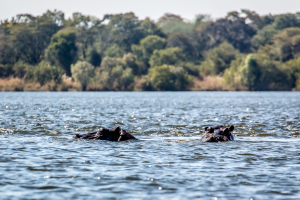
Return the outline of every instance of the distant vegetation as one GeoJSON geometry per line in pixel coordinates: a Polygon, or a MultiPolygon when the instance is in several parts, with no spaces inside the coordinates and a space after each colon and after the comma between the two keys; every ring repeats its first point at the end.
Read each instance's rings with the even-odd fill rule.
{"type": "Polygon", "coordinates": [[[261,16],[252,11],[246,10],[239,12],[230,12],[223,18],[215,20],[206,15],[197,15],[195,21],[186,21],[180,16],[167,13],[156,22],[148,18],[140,20],[132,13],[105,15],[102,20],[76,12],[70,19],[65,19],[63,11],[48,11],[41,16],[34,16],[27,14],[20,14],[10,20],[0,21],[0,91],[15,90],[15,91],[40,90],[62,91],[79,90],[131,91],[135,90],[144,91],[211,90],[248,90],[252,91],[269,90],[300,90],[300,13],[293,14],[269,15],[261,16]]]}

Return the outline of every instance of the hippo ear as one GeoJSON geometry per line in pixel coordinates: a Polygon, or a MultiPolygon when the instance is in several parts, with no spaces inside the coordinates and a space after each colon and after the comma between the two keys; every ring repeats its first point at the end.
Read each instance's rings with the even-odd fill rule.
{"type": "Polygon", "coordinates": [[[229,133],[229,129],[227,128],[225,128],[223,132],[223,135],[227,136],[231,135],[229,133]]]}
{"type": "Polygon", "coordinates": [[[205,131],[207,131],[209,128],[210,127],[205,127],[205,131]]]}
{"type": "Polygon", "coordinates": [[[210,127],[208,131],[210,132],[208,133],[214,133],[215,129],[211,127],[210,127]]]}
{"type": "Polygon", "coordinates": [[[122,127],[118,126],[114,128],[116,129],[113,131],[120,133],[121,133],[121,128],[122,127]]]}
{"type": "Polygon", "coordinates": [[[231,125],[229,129],[231,132],[235,129],[234,125],[231,125]]]}
{"type": "Polygon", "coordinates": [[[111,132],[118,132],[119,133],[121,129],[120,126],[116,126],[118,127],[114,127],[108,130],[111,132]]]}

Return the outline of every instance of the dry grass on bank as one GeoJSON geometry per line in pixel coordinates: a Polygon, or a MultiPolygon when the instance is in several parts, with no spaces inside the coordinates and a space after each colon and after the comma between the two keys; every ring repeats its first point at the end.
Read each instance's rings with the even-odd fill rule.
{"type": "MultiPolygon", "coordinates": [[[[71,78],[65,77],[62,82],[58,84],[53,81],[45,83],[44,85],[40,85],[40,83],[27,82],[23,79],[17,78],[12,78],[0,79],[0,91],[81,91],[81,86],[79,82],[74,82],[71,78]]],[[[225,83],[222,77],[216,76],[208,76],[200,80],[196,78],[194,79],[194,83],[192,87],[187,90],[194,91],[246,91],[247,88],[240,86],[230,86],[225,83]]],[[[104,87],[92,83],[87,86],[87,91],[104,91],[104,87]]],[[[134,91],[142,91],[142,85],[145,79],[139,79],[135,80],[135,84],[134,91]]]]}
{"type": "Polygon", "coordinates": [[[222,77],[218,76],[207,76],[200,80],[196,78],[194,80],[194,84],[192,88],[189,89],[192,91],[243,91],[248,89],[246,88],[241,86],[237,87],[229,86],[231,85],[226,84],[222,77]]]}
{"type": "Polygon", "coordinates": [[[61,83],[57,83],[53,81],[45,83],[44,85],[40,85],[40,83],[31,82],[27,82],[23,79],[17,78],[6,78],[4,79],[0,79],[0,91],[80,91],[81,87],[79,83],[75,82],[74,82],[70,79],[63,79],[61,83]]]}
{"type": "Polygon", "coordinates": [[[72,81],[72,79],[68,77],[67,78],[63,78],[62,83],[58,85],[57,90],[58,91],[81,91],[81,87],[80,83],[72,81]]]}
{"type": "Polygon", "coordinates": [[[23,91],[25,86],[25,81],[23,79],[17,78],[10,78],[6,79],[0,79],[0,91],[23,91]]]}

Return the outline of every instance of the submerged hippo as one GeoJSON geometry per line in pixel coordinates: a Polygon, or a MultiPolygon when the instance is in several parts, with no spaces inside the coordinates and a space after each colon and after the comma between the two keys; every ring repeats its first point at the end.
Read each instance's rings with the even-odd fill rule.
{"type": "MultiPolygon", "coordinates": [[[[74,135],[73,139],[87,139],[100,140],[117,141],[115,142],[130,140],[139,140],[136,138],[125,130],[124,130],[118,126],[119,127],[114,127],[110,129],[102,128],[99,129],[99,131],[90,133],[82,134],[83,135],[79,134],[74,135]]],[[[211,127],[206,127],[205,130],[205,134],[201,137],[200,141],[203,142],[220,142],[233,141],[234,137],[232,133],[234,129],[234,128],[233,124],[230,128],[226,128],[223,126],[217,125],[219,126],[211,127]]]]}
{"type": "Polygon", "coordinates": [[[78,134],[74,135],[73,139],[87,139],[102,140],[117,141],[135,140],[139,140],[125,130],[121,129],[118,125],[118,127],[114,127],[110,129],[102,128],[99,129],[99,131],[85,134],[82,135],[78,134]]]}
{"type": "Polygon", "coordinates": [[[201,138],[201,142],[219,142],[234,141],[233,131],[235,126],[231,125],[230,128],[226,128],[223,126],[221,125],[217,125],[219,126],[211,127],[205,127],[205,133],[201,138]]]}

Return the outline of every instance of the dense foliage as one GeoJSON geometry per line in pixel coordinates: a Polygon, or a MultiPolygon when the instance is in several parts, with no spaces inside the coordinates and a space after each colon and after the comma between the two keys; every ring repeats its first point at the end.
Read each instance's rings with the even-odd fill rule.
{"type": "Polygon", "coordinates": [[[168,13],[155,22],[148,18],[141,20],[132,13],[106,15],[101,19],[76,13],[69,19],[65,19],[64,13],[56,10],[47,12],[40,16],[34,16],[27,14],[20,14],[10,20],[0,21],[0,79],[18,78],[26,82],[37,83],[41,85],[52,83],[51,88],[57,89],[59,85],[66,91],[63,81],[69,77],[80,84],[82,90],[156,90],[160,91],[189,90],[194,87],[195,82],[203,80],[209,76],[222,77],[226,85],[233,90],[245,89],[250,90],[300,90],[300,13],[293,14],[269,15],[261,16],[252,11],[246,10],[230,12],[224,18],[213,20],[208,15],[197,15],[195,21],[186,21],[180,16],[168,13]]]}

